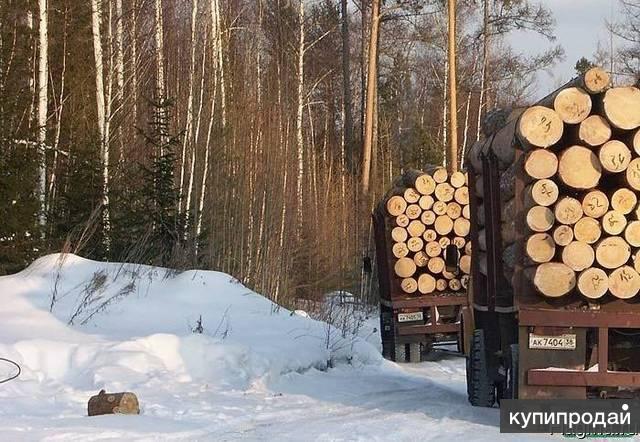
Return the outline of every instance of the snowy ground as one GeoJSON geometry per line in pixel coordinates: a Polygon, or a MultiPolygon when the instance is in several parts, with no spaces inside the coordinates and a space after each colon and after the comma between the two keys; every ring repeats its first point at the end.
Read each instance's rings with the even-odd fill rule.
{"type": "MultiPolygon", "coordinates": [[[[375,320],[358,331],[361,337],[343,336],[341,332],[317,321],[287,312],[222,273],[195,271],[173,274],[162,269],[141,266],[95,263],[69,254],[43,257],[22,273],[0,278],[0,356],[17,360],[24,370],[19,379],[0,385],[0,435],[4,441],[37,440],[277,440],[281,441],[398,440],[494,440],[500,437],[498,409],[473,408],[467,404],[463,359],[446,353],[436,362],[397,365],[380,358],[378,336],[373,331],[375,320]],[[133,391],[140,397],[142,415],[86,417],[86,400],[104,387],[107,391],[133,391]],[[203,333],[192,333],[202,316],[203,333]]],[[[13,369],[0,361],[0,379],[11,374],[13,369]]]]}

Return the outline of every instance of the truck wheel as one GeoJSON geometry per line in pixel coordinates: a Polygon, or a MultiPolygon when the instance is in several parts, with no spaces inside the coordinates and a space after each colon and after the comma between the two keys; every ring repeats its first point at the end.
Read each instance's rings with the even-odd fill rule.
{"type": "Polygon", "coordinates": [[[519,348],[518,344],[510,344],[509,353],[507,361],[506,374],[506,385],[507,391],[505,397],[507,399],[518,399],[518,384],[519,362],[519,348]]]}
{"type": "Polygon", "coordinates": [[[485,349],[484,332],[481,328],[474,331],[469,354],[467,358],[467,384],[468,400],[473,406],[492,407],[495,402],[495,387],[489,377],[488,370],[487,357],[485,349]]]}

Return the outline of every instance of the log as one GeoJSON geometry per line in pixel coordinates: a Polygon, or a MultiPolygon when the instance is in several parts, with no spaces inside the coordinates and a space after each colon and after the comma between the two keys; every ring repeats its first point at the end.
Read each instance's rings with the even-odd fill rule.
{"type": "Polygon", "coordinates": [[[88,402],[88,416],[93,416],[109,414],[140,414],[139,403],[137,397],[134,393],[129,392],[113,393],[106,393],[105,390],[101,390],[98,394],[91,397],[88,402]]]}
{"type": "Polygon", "coordinates": [[[595,253],[592,247],[585,242],[579,241],[573,241],[562,250],[562,262],[575,271],[578,272],[585,270],[593,265],[595,258],[595,253]]]}
{"type": "Polygon", "coordinates": [[[445,279],[450,280],[456,278],[456,274],[451,272],[449,272],[445,270],[442,274],[445,278],[445,279]]]}
{"type": "Polygon", "coordinates": [[[620,188],[614,192],[611,197],[611,208],[625,215],[629,214],[636,208],[638,200],[635,192],[627,188],[620,188]]]}
{"type": "Polygon", "coordinates": [[[461,271],[465,274],[470,274],[471,272],[471,256],[469,255],[462,255],[460,258],[459,263],[459,267],[461,271]]]}
{"type": "Polygon", "coordinates": [[[501,223],[501,234],[502,244],[506,244],[514,242],[516,238],[516,230],[515,219],[509,219],[501,223]]]}
{"type": "Polygon", "coordinates": [[[602,68],[596,66],[588,70],[584,73],[585,74],[572,81],[577,85],[581,87],[590,94],[598,94],[603,92],[610,87],[611,81],[610,75],[602,68]]]}
{"type": "Polygon", "coordinates": [[[589,217],[583,217],[574,225],[573,229],[573,233],[577,241],[581,241],[589,244],[593,244],[597,242],[600,238],[602,234],[602,228],[600,223],[596,219],[589,217]]]}
{"type": "Polygon", "coordinates": [[[421,215],[420,219],[422,223],[426,226],[430,226],[434,223],[436,218],[436,214],[433,211],[429,210],[425,210],[421,215]]]}
{"type": "Polygon", "coordinates": [[[448,285],[451,290],[454,291],[459,291],[462,287],[462,285],[459,279],[455,278],[454,278],[450,280],[448,285]]]}
{"type": "Polygon", "coordinates": [[[555,243],[550,235],[546,233],[537,233],[530,236],[527,241],[525,249],[528,257],[535,263],[545,263],[551,261],[555,254],[555,243]]]}
{"type": "Polygon", "coordinates": [[[611,140],[602,145],[599,151],[598,157],[601,163],[602,169],[610,173],[617,173],[622,172],[627,169],[632,158],[630,149],[623,143],[617,140],[611,140]]]}
{"type": "Polygon", "coordinates": [[[444,182],[446,183],[441,183],[436,186],[435,193],[435,198],[440,201],[449,202],[453,200],[455,191],[455,188],[448,183],[444,182]]]}
{"type": "Polygon", "coordinates": [[[414,220],[409,223],[409,225],[406,230],[411,237],[421,237],[424,233],[426,229],[426,227],[424,223],[423,223],[419,220],[414,220]]]}
{"type": "Polygon", "coordinates": [[[556,202],[559,196],[559,189],[555,182],[549,179],[542,179],[536,181],[525,188],[525,206],[530,207],[534,205],[546,206],[550,206],[556,202]]]}
{"type": "Polygon", "coordinates": [[[562,224],[571,225],[575,224],[583,215],[582,205],[581,202],[574,198],[565,196],[556,203],[554,210],[554,214],[557,221],[562,224]]]}
{"type": "Polygon", "coordinates": [[[598,299],[605,295],[609,288],[609,278],[604,270],[595,267],[591,267],[582,271],[579,275],[577,280],[577,284],[579,292],[589,299],[598,299]]]}
{"type": "Polygon", "coordinates": [[[629,299],[637,295],[640,290],[640,276],[636,270],[630,266],[623,266],[612,271],[609,277],[609,290],[614,297],[621,299],[629,299]]]}
{"type": "Polygon", "coordinates": [[[436,280],[432,275],[428,274],[421,274],[418,279],[418,291],[422,294],[428,294],[434,292],[436,288],[436,280]]]}
{"type": "Polygon", "coordinates": [[[626,170],[626,181],[631,188],[635,190],[640,191],[640,158],[634,158],[629,164],[626,170]]]}
{"type": "Polygon", "coordinates": [[[464,187],[457,188],[454,193],[454,200],[458,203],[462,205],[468,205],[469,203],[469,194],[468,187],[466,186],[462,186],[464,187]]]}
{"type": "MultiPolygon", "coordinates": [[[[514,162],[515,154],[515,146],[518,144],[514,137],[519,119],[525,110],[526,109],[517,109],[512,111],[508,119],[502,127],[496,131],[491,142],[490,149],[498,159],[502,169],[506,168],[514,162]]],[[[489,149],[485,148],[485,152],[489,149]]]]}
{"type": "Polygon", "coordinates": [[[635,220],[627,224],[624,233],[624,237],[627,242],[633,247],[640,247],[640,221],[635,220]]]}
{"type": "Polygon", "coordinates": [[[542,233],[550,230],[553,226],[555,219],[553,212],[549,208],[542,206],[534,206],[528,210],[526,217],[527,225],[532,232],[537,232],[542,233]]]}
{"type": "Polygon", "coordinates": [[[416,271],[416,266],[413,259],[406,257],[402,257],[397,260],[394,266],[394,270],[396,275],[402,278],[408,278],[414,275],[416,271]]]}
{"type": "Polygon", "coordinates": [[[468,205],[464,205],[462,211],[462,216],[466,219],[470,219],[470,206],[468,205]]]}
{"type": "Polygon", "coordinates": [[[429,175],[421,171],[415,170],[407,170],[403,175],[402,179],[406,187],[414,187],[421,195],[429,195],[433,193],[435,189],[436,184],[434,179],[429,175]]]}
{"type": "Polygon", "coordinates": [[[467,255],[471,255],[472,253],[472,242],[470,241],[468,241],[465,246],[465,254],[467,255]]]}
{"type": "Polygon", "coordinates": [[[598,185],[602,172],[602,167],[598,158],[593,151],[584,147],[575,145],[568,148],[563,151],[559,158],[558,175],[561,181],[568,186],[578,190],[587,189],[592,189],[598,185]]]}
{"type": "Polygon", "coordinates": [[[436,257],[440,255],[442,251],[442,247],[440,245],[437,241],[431,241],[425,245],[424,252],[431,258],[436,257]]]}
{"type": "Polygon", "coordinates": [[[409,225],[410,221],[410,220],[407,215],[403,214],[396,216],[396,225],[400,227],[405,227],[405,228],[409,225]]]}
{"type": "Polygon", "coordinates": [[[599,241],[595,248],[596,254],[596,261],[603,267],[607,269],[614,269],[627,263],[631,255],[631,250],[629,245],[623,238],[616,236],[612,236],[599,241]]]}
{"type": "Polygon", "coordinates": [[[563,134],[564,126],[563,122],[559,115],[553,110],[542,106],[534,106],[526,109],[519,119],[517,126],[517,135],[524,148],[547,148],[557,143],[561,138],[563,134]]]}
{"type": "Polygon", "coordinates": [[[424,251],[418,251],[413,257],[414,262],[418,268],[422,268],[427,266],[429,259],[429,258],[424,251]]]}
{"type": "Polygon", "coordinates": [[[468,289],[469,285],[470,277],[470,275],[463,275],[462,276],[460,279],[461,284],[464,289],[468,289]]]}
{"type": "Polygon", "coordinates": [[[458,218],[454,220],[453,230],[456,235],[462,237],[464,237],[468,235],[470,231],[470,227],[471,225],[470,221],[465,218],[458,218]]]}
{"type": "Polygon", "coordinates": [[[449,182],[455,189],[460,188],[464,186],[466,182],[466,180],[465,173],[460,171],[454,171],[449,178],[449,182]]]}
{"type": "Polygon", "coordinates": [[[637,251],[633,257],[633,266],[636,271],[640,273],[640,250],[638,251],[637,251]]]}
{"type": "Polygon", "coordinates": [[[422,238],[418,237],[411,237],[407,242],[407,246],[408,250],[415,253],[423,249],[424,245],[422,238]]]}
{"type": "Polygon", "coordinates": [[[391,236],[394,242],[398,243],[405,242],[408,237],[408,233],[406,229],[402,227],[394,227],[391,232],[391,236]]]}
{"type": "Polygon", "coordinates": [[[407,188],[404,192],[403,198],[407,201],[407,203],[413,204],[418,202],[421,196],[417,191],[416,189],[412,188],[407,188]]]}
{"type": "Polygon", "coordinates": [[[447,182],[449,175],[447,169],[443,167],[437,166],[439,167],[430,168],[428,171],[433,178],[437,185],[438,184],[439,184],[447,182]]]}
{"type": "Polygon", "coordinates": [[[628,145],[632,148],[636,155],[640,155],[640,130],[636,130],[631,137],[629,137],[628,145]]]}
{"type": "Polygon", "coordinates": [[[418,203],[420,207],[424,210],[428,210],[431,209],[435,201],[432,195],[422,195],[419,200],[418,203]]]}
{"type": "Polygon", "coordinates": [[[558,158],[554,153],[546,149],[536,149],[527,153],[524,162],[524,168],[526,173],[531,177],[535,179],[544,179],[551,178],[558,171],[558,158]]]}
{"type": "Polygon", "coordinates": [[[515,178],[519,170],[519,163],[514,163],[510,166],[500,175],[499,179],[500,199],[503,201],[511,200],[514,196],[515,190],[515,178]]]}
{"type": "Polygon", "coordinates": [[[402,196],[394,195],[389,198],[386,203],[387,213],[392,216],[398,216],[404,213],[407,207],[407,202],[402,196]]]}
{"type": "Polygon", "coordinates": [[[430,259],[427,265],[428,270],[433,274],[440,274],[444,271],[445,267],[445,262],[443,258],[439,257],[435,257],[430,259]]]}
{"type": "Polygon", "coordinates": [[[397,258],[403,258],[407,256],[409,252],[409,250],[406,243],[404,242],[397,242],[399,243],[395,243],[392,247],[392,251],[393,255],[397,258]]]}
{"type": "Polygon", "coordinates": [[[432,206],[432,210],[435,214],[436,215],[445,215],[447,210],[447,203],[443,201],[435,201],[434,205],[432,206]]]}
{"type": "Polygon", "coordinates": [[[635,87],[615,87],[606,91],[603,100],[603,111],[604,115],[613,127],[624,130],[632,130],[640,127],[640,90],[635,87]]]}
{"type": "Polygon", "coordinates": [[[577,139],[579,143],[594,147],[599,146],[607,142],[611,138],[612,132],[611,127],[605,118],[599,115],[591,115],[581,122],[578,128],[577,139]]]}
{"type": "Polygon", "coordinates": [[[561,90],[556,94],[553,100],[553,108],[563,121],[568,124],[577,124],[583,121],[589,114],[592,107],[592,103],[590,95],[580,87],[569,87],[561,90]]]}
{"type": "MultiPolygon", "coordinates": [[[[440,235],[447,235],[453,230],[454,226],[454,222],[449,216],[445,215],[441,215],[436,218],[434,224],[434,228],[436,232],[440,235]]],[[[465,236],[463,235],[457,235],[460,236],[465,236]]]]}
{"type": "Polygon", "coordinates": [[[501,219],[506,220],[515,220],[516,216],[516,202],[515,198],[505,202],[501,206],[501,219]]]}
{"type": "Polygon", "coordinates": [[[436,280],[436,289],[439,291],[445,291],[448,287],[448,281],[445,279],[441,278],[436,280]]]}
{"type": "Polygon", "coordinates": [[[448,245],[449,246],[451,244],[451,240],[449,237],[443,236],[445,237],[440,237],[438,240],[438,242],[442,249],[444,251],[448,245]]]}
{"type": "Polygon", "coordinates": [[[553,234],[553,238],[555,243],[560,246],[565,246],[572,242],[574,238],[574,229],[567,225],[560,225],[554,229],[553,234]]]}
{"type": "Polygon", "coordinates": [[[600,218],[608,212],[609,208],[609,199],[603,192],[598,190],[593,191],[589,192],[583,197],[582,204],[582,208],[585,215],[594,218],[600,218]]]}
{"type": "Polygon", "coordinates": [[[418,219],[422,213],[422,210],[418,204],[411,204],[406,207],[405,213],[410,220],[418,219]]]}
{"type": "Polygon", "coordinates": [[[604,215],[601,220],[602,228],[605,232],[611,235],[618,235],[622,233],[627,225],[627,221],[625,216],[621,213],[615,210],[611,210],[604,215]]]}
{"type": "Polygon", "coordinates": [[[575,272],[564,263],[552,262],[544,263],[532,268],[525,269],[525,275],[532,281],[535,288],[543,295],[549,297],[560,297],[565,295],[573,290],[576,284],[576,277],[575,272]]]}
{"type": "Polygon", "coordinates": [[[446,215],[455,220],[456,219],[462,216],[462,207],[456,202],[451,201],[453,202],[448,203],[447,208],[446,215]]]}
{"type": "Polygon", "coordinates": [[[428,229],[424,231],[423,238],[427,243],[429,242],[436,241],[437,237],[437,233],[432,229],[428,229]]]}
{"type": "Polygon", "coordinates": [[[461,237],[454,237],[452,241],[452,245],[453,244],[460,250],[464,249],[467,242],[465,238],[461,237]]]}
{"type": "Polygon", "coordinates": [[[402,280],[400,285],[402,290],[406,293],[411,294],[415,293],[416,292],[418,288],[418,284],[415,278],[411,277],[409,278],[405,278],[402,280]]]}

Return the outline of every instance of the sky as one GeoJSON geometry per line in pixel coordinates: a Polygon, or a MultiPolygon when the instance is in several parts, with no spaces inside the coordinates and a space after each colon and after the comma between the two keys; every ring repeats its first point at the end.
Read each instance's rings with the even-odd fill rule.
{"type": "MultiPolygon", "coordinates": [[[[516,32],[511,35],[510,42],[515,49],[526,54],[533,54],[538,53],[559,43],[564,49],[565,59],[552,68],[550,73],[540,73],[537,80],[540,87],[544,90],[551,89],[560,85],[570,79],[575,75],[574,67],[577,60],[584,56],[591,59],[596,50],[599,41],[608,48],[610,36],[606,26],[606,21],[616,21],[620,19],[619,12],[618,0],[537,0],[553,12],[556,22],[556,42],[550,43],[545,38],[537,36],[532,33],[516,32]]],[[[614,40],[614,46],[621,43],[614,40]]]]}

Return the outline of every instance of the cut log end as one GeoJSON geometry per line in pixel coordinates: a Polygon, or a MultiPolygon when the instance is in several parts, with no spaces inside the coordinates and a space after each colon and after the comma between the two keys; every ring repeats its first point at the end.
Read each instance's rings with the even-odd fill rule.
{"type": "Polygon", "coordinates": [[[573,241],[563,249],[562,258],[563,263],[573,270],[578,272],[587,269],[593,265],[595,258],[595,253],[592,247],[585,242],[579,241],[573,241]]]}
{"type": "Polygon", "coordinates": [[[534,287],[543,295],[549,297],[560,297],[565,295],[572,291],[576,285],[576,277],[575,272],[564,263],[552,262],[541,264],[534,268],[526,269],[525,273],[533,283],[534,287]]]}
{"type": "Polygon", "coordinates": [[[551,178],[558,171],[558,158],[554,153],[546,149],[536,149],[529,152],[526,157],[524,165],[524,169],[529,176],[535,179],[544,179],[551,178]]]}
{"type": "Polygon", "coordinates": [[[609,288],[609,278],[603,269],[592,267],[587,269],[586,269],[579,274],[577,282],[578,289],[581,294],[590,299],[598,299],[604,296],[607,292],[609,288]]]}
{"type": "Polygon", "coordinates": [[[602,173],[602,167],[598,158],[593,151],[582,146],[571,146],[563,151],[559,158],[558,175],[561,181],[568,186],[578,190],[591,189],[597,186],[600,180],[602,173]]]}
{"type": "Polygon", "coordinates": [[[554,109],[563,121],[568,124],[577,124],[583,121],[590,113],[592,105],[592,101],[590,95],[581,88],[575,87],[570,87],[560,91],[556,96],[553,103],[554,109]]]}
{"type": "Polygon", "coordinates": [[[614,270],[613,270],[609,276],[609,290],[614,297],[621,299],[629,299],[637,295],[640,290],[640,276],[634,268],[629,266],[623,266],[614,270]]]}
{"type": "Polygon", "coordinates": [[[517,128],[519,137],[526,146],[545,148],[552,146],[560,140],[562,136],[564,128],[563,122],[559,115],[553,110],[542,106],[534,106],[527,109],[520,117],[517,128]]]}

